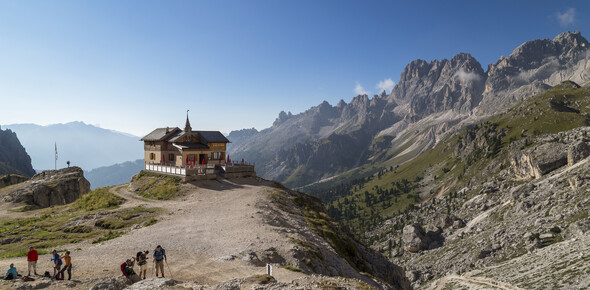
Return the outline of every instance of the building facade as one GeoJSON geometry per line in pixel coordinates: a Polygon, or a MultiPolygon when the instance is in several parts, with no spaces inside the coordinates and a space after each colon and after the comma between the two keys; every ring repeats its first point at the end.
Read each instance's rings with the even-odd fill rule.
{"type": "Polygon", "coordinates": [[[226,145],[231,142],[222,134],[218,131],[193,131],[187,115],[184,131],[177,127],[158,128],[153,131],[141,139],[144,143],[144,156],[146,164],[153,164],[176,167],[191,167],[207,165],[224,165],[226,157],[226,145]]]}

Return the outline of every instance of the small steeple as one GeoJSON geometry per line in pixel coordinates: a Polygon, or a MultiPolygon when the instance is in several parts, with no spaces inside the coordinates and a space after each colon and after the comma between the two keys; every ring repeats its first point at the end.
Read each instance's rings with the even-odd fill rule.
{"type": "Polygon", "coordinates": [[[191,132],[192,130],[188,116],[188,114],[189,110],[187,108],[187,117],[185,126],[184,131],[187,132],[191,132]]]}

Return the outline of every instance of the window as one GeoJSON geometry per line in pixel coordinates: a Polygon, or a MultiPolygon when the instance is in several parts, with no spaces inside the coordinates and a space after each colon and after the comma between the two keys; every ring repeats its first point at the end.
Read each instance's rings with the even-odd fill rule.
{"type": "Polygon", "coordinates": [[[150,160],[155,160],[155,153],[150,153],[150,160]]]}
{"type": "Polygon", "coordinates": [[[214,160],[219,160],[224,158],[224,156],[223,152],[213,152],[212,155],[211,159],[214,160]]]}
{"type": "Polygon", "coordinates": [[[175,161],[175,155],[173,154],[169,154],[168,157],[168,161],[173,162],[175,161]]]}

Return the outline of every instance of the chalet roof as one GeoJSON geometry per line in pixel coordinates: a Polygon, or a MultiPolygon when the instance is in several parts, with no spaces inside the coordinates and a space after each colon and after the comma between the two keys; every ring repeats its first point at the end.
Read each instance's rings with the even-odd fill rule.
{"type": "Polygon", "coordinates": [[[163,141],[167,139],[172,135],[176,133],[181,130],[177,127],[170,127],[166,128],[158,128],[142,138],[141,141],[163,141]]]}
{"type": "MultiPolygon", "coordinates": [[[[173,143],[186,133],[187,135],[187,132],[181,130],[177,127],[172,128],[160,128],[156,129],[141,139],[143,141],[163,141],[173,143]]],[[[208,143],[231,143],[223,134],[218,131],[193,131],[188,133],[191,134],[196,135],[198,134],[204,146],[208,143]]]]}
{"type": "Polygon", "coordinates": [[[195,131],[208,143],[230,143],[230,142],[223,134],[218,131],[195,131]]]}

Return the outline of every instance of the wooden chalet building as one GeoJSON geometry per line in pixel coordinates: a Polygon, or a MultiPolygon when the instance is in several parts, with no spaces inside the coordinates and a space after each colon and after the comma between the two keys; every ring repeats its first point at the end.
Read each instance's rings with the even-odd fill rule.
{"type": "Polygon", "coordinates": [[[158,128],[153,131],[141,139],[144,143],[144,150],[145,170],[180,176],[186,181],[200,179],[212,179],[219,175],[226,177],[226,175],[239,177],[244,176],[255,176],[254,165],[242,163],[238,164],[230,164],[226,162],[226,148],[229,141],[223,134],[218,131],[193,131],[187,115],[184,131],[177,127],[158,128]]]}

